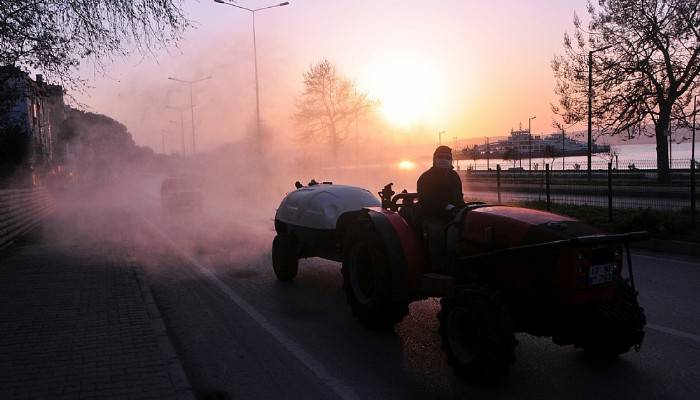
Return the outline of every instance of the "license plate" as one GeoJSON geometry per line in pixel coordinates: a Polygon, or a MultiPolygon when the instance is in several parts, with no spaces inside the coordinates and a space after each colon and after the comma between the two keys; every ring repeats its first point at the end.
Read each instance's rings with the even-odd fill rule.
{"type": "Polygon", "coordinates": [[[607,263],[609,264],[592,265],[589,271],[588,280],[589,285],[597,285],[611,282],[613,279],[613,275],[615,268],[615,263],[607,263]]]}

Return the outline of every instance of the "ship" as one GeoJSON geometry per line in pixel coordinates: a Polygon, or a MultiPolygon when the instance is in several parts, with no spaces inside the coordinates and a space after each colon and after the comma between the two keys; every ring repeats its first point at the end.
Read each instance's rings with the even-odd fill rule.
{"type": "MultiPolygon", "coordinates": [[[[572,156],[584,156],[588,154],[588,146],[586,142],[576,140],[561,133],[556,133],[545,135],[531,135],[527,129],[520,129],[515,130],[511,128],[510,135],[507,139],[481,145],[476,145],[456,151],[454,155],[456,159],[515,159],[572,156]]],[[[592,153],[610,153],[610,145],[592,143],[592,153]]]]}

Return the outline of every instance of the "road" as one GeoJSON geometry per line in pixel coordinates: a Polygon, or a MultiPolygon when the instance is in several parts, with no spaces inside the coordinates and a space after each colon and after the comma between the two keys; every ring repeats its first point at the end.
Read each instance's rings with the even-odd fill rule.
{"type": "Polygon", "coordinates": [[[177,351],[196,393],[202,398],[213,393],[226,394],[233,399],[263,398],[316,399],[448,399],[481,396],[485,398],[552,398],[595,399],[599,398],[678,399],[700,398],[700,286],[700,261],[660,254],[637,252],[633,253],[641,304],[646,308],[649,325],[641,353],[629,352],[610,365],[588,363],[574,347],[557,347],[547,339],[518,334],[517,360],[508,378],[498,388],[488,389],[467,384],[454,377],[442,352],[437,323],[438,299],[430,299],[412,304],[410,315],[391,333],[371,332],[354,321],[346,304],[339,264],[317,259],[302,260],[298,277],[292,284],[276,282],[271,268],[269,250],[273,234],[270,217],[258,220],[243,213],[231,223],[218,216],[179,220],[153,210],[135,216],[131,226],[129,250],[144,270],[177,351]]]}

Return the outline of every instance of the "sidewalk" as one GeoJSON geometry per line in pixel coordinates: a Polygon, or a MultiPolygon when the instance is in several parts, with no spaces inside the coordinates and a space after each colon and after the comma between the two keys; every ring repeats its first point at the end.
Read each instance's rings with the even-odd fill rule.
{"type": "Polygon", "coordinates": [[[194,399],[179,361],[173,351],[151,294],[138,271],[120,259],[106,243],[79,239],[57,240],[47,238],[38,243],[21,245],[0,254],[0,399],[41,399],[45,398],[78,399],[194,399]]]}

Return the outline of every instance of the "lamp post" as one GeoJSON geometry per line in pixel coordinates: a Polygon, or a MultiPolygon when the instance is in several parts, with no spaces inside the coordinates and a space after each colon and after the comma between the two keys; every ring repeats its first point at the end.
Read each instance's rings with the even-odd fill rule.
{"type": "Polygon", "coordinates": [[[691,175],[690,177],[691,199],[691,218],[692,226],[696,228],[696,209],[695,186],[695,143],[696,123],[697,103],[697,99],[699,95],[695,95],[694,98],[693,117],[692,138],[691,161],[690,171],[691,175]]]}
{"type": "Polygon", "coordinates": [[[189,87],[190,100],[191,120],[192,147],[192,154],[196,154],[195,133],[194,108],[193,101],[193,86],[194,84],[213,78],[210,76],[194,80],[184,80],[171,77],[168,77],[169,80],[175,81],[180,83],[187,84],[189,87]]]}
{"type": "Polygon", "coordinates": [[[256,102],[256,129],[258,152],[262,154],[262,139],[260,114],[259,93],[258,71],[257,60],[256,34],[255,27],[255,14],[256,12],[268,9],[285,6],[291,4],[288,2],[284,2],[269,6],[252,9],[235,4],[225,2],[222,0],[213,0],[217,3],[231,6],[250,12],[252,16],[253,45],[254,55],[255,90],[256,102]]]}
{"type": "Polygon", "coordinates": [[[603,51],[613,46],[611,45],[588,51],[588,105],[587,128],[587,179],[590,184],[592,175],[591,167],[592,161],[592,103],[593,97],[592,80],[593,53],[603,51]]]}
{"type": "MultiPolygon", "coordinates": [[[[181,146],[182,156],[184,157],[186,156],[185,141],[184,126],[183,107],[179,107],[167,106],[167,108],[171,109],[176,110],[179,112],[180,118],[180,122],[179,120],[180,125],[181,137],[181,146]]],[[[177,123],[178,122],[172,120],[169,122],[173,123],[177,123]]]]}
{"type": "Polygon", "coordinates": [[[439,145],[441,145],[441,138],[442,134],[447,133],[445,132],[447,131],[443,130],[438,132],[439,140],[439,145]]]}
{"type": "Polygon", "coordinates": [[[696,123],[697,103],[697,99],[700,95],[700,94],[694,96],[693,118],[692,136],[691,157],[691,162],[695,163],[695,150],[696,130],[696,123]]]}
{"type": "Polygon", "coordinates": [[[562,126],[561,130],[562,134],[562,171],[566,170],[565,169],[565,159],[566,155],[565,142],[565,130],[562,126]]]}
{"type": "Polygon", "coordinates": [[[532,166],[531,167],[532,156],[532,142],[531,125],[531,121],[537,117],[533,116],[528,119],[528,139],[529,159],[529,169],[531,172],[532,166]]]}

